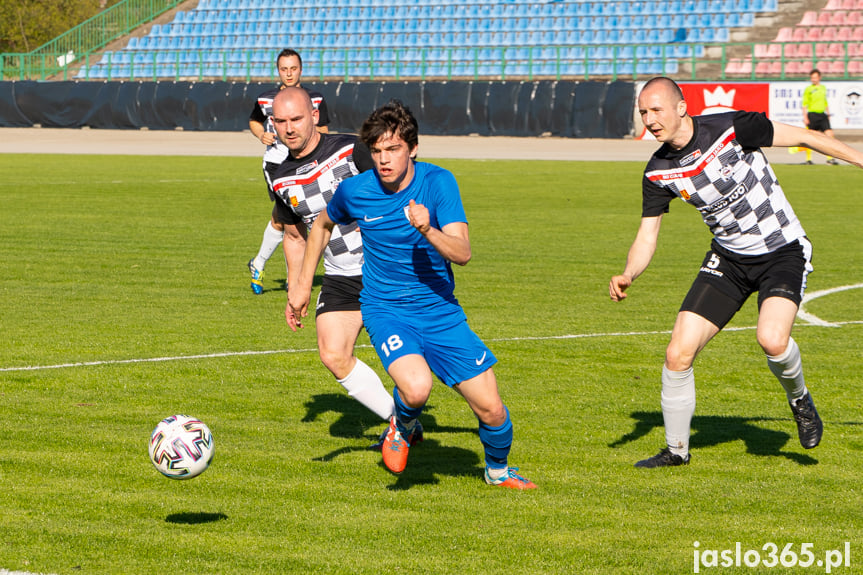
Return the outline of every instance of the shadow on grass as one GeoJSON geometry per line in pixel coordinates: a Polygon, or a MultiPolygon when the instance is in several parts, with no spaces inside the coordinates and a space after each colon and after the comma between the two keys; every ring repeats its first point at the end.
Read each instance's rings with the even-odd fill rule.
{"type": "Polygon", "coordinates": [[[223,513],[191,512],[180,513],[172,514],[166,517],[165,521],[169,523],[191,525],[210,523],[228,519],[228,516],[223,513]]]}
{"type": "MultiPolygon", "coordinates": [[[[728,442],[742,440],[745,444],[747,453],[760,456],[777,457],[784,457],[803,465],[815,465],[819,461],[805,454],[781,450],[792,437],[788,433],[759,427],[757,423],[763,421],[787,421],[796,432],[796,426],[792,419],[755,417],[756,418],[714,416],[694,416],[691,424],[693,432],[690,441],[690,447],[695,448],[713,446],[728,442]]],[[[662,412],[646,412],[640,411],[630,414],[635,421],[634,429],[608,445],[613,448],[638,440],[645,436],[655,428],[664,428],[662,412]]]]}
{"type": "MultiPolygon", "coordinates": [[[[428,412],[435,408],[427,404],[421,418],[426,439],[411,449],[411,456],[407,469],[397,477],[396,483],[387,488],[395,490],[407,489],[414,485],[438,483],[437,475],[464,476],[482,476],[482,468],[476,468],[480,462],[477,454],[473,450],[443,445],[428,436],[443,433],[465,433],[478,436],[478,428],[439,425],[433,415],[428,412]]],[[[330,436],[348,439],[368,439],[368,446],[345,446],[313,459],[313,461],[328,462],[342,455],[354,452],[368,451],[370,446],[378,440],[380,435],[386,428],[386,423],[355,400],[344,394],[318,394],[305,404],[307,411],[302,422],[313,422],[322,414],[328,412],[340,413],[340,417],[330,426],[330,436]]]]}

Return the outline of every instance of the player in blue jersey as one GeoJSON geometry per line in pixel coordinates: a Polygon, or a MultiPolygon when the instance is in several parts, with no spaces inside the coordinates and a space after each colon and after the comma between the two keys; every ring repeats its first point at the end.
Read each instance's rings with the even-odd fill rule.
{"type": "Polygon", "coordinates": [[[431,392],[434,375],[463,396],[479,420],[479,436],[485,452],[485,482],[517,490],[537,487],[507,464],[514,431],[509,412],[500,397],[492,366],[498,361],[490,350],[469,327],[463,310],[454,295],[454,278],[450,263],[465,265],[472,259],[467,221],[455,178],[450,172],[432,165],[415,161],[418,145],[418,127],[414,116],[399,102],[393,101],[376,110],[363,124],[359,138],[370,148],[374,168],[341,183],[326,210],[319,215],[308,237],[298,288],[289,292],[289,302],[297,318],[306,315],[314,271],[335,225],[359,224],[364,246],[363,287],[360,297],[363,322],[382,363],[397,386],[393,393],[397,414],[392,417],[382,450],[384,463],[393,473],[400,473],[406,466],[411,436],[431,392]]]}
{"type": "Polygon", "coordinates": [[[695,381],[692,367],[697,355],[731,319],[752,293],[758,292],[757,340],[767,357],[768,367],[783,387],[797,425],[800,444],[808,449],[818,446],[824,428],[804,379],[800,349],[790,335],[811,267],[812,247],[761,148],[772,146],[805,146],[863,168],[863,154],[822,133],[771,121],[761,114],[740,111],[691,117],[679,86],[670,78],[660,77],[647,81],[637,100],[644,126],[663,144],[648,161],[642,181],[642,220],[622,273],[611,278],[609,292],[612,301],[623,301],[627,289],[648,267],[656,248],[662,218],[672,200],[679,198],[697,208],[715,238],[679,311],[666,352],[661,378],[661,401],[667,446],[654,456],[635,463],[638,468],[654,468],[689,464],[690,422],[695,410],[695,381]]]}

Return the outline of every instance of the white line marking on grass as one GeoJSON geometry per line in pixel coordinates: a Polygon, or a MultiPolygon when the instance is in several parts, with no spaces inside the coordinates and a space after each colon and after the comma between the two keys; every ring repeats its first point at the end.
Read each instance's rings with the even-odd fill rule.
{"type": "MultiPolygon", "coordinates": [[[[6,367],[0,368],[0,373],[5,372],[39,371],[56,369],[99,366],[207,359],[229,357],[307,353],[318,353],[315,347],[305,349],[295,349],[225,352],[185,356],[171,356],[152,358],[140,358],[120,360],[110,360],[68,363],[42,366],[32,366],[6,367]]],[[[572,334],[545,336],[533,336],[502,338],[486,338],[487,342],[542,341],[609,337],[632,337],[654,335],[670,334],[671,330],[656,331],[612,332],[588,334],[572,334]]],[[[830,327],[837,327],[845,325],[863,324],[863,320],[855,320],[824,324],[830,327]]],[[[724,327],[723,332],[754,330],[756,326],[724,327]]],[[[801,326],[824,327],[824,325],[809,323],[801,326]]],[[[356,348],[372,348],[370,344],[356,346],[356,348]]],[[[1,570],[0,575],[4,575],[1,570]]]]}
{"type": "MultiPolygon", "coordinates": [[[[0,372],[20,372],[82,367],[176,361],[232,357],[283,354],[308,353],[318,352],[316,348],[296,349],[226,352],[185,356],[171,356],[152,358],[144,358],[67,363],[43,366],[0,367],[0,372]]],[[[540,341],[610,337],[627,337],[670,334],[672,330],[661,330],[659,331],[612,332],[586,334],[572,334],[545,336],[532,336],[488,339],[488,341],[502,342],[511,341],[540,341]]],[[[863,288],[863,283],[836,287],[805,294],[798,312],[798,318],[808,323],[802,325],[825,327],[838,327],[844,325],[863,324],[863,321],[825,322],[804,310],[804,304],[820,297],[848,290],[863,288]]],[[[742,327],[727,327],[722,331],[740,331],[756,329],[756,325],[742,327]]],[[[371,345],[361,345],[357,348],[369,348],[371,345]]],[[[0,575],[4,575],[1,570],[0,575]]]]}
{"type": "Polygon", "coordinates": [[[802,320],[814,325],[825,327],[838,327],[841,323],[833,323],[825,321],[805,311],[804,307],[807,302],[820,297],[847,290],[863,288],[863,284],[855,284],[832,288],[810,293],[805,293],[798,311],[797,317],[802,320]]]}
{"type": "Polygon", "coordinates": [[[317,348],[312,349],[248,351],[232,352],[225,352],[185,356],[172,356],[152,358],[142,358],[119,360],[109,360],[60,364],[44,366],[29,366],[0,368],[0,372],[29,371],[82,367],[111,365],[174,361],[244,356],[268,355],[288,353],[299,353],[318,352],[317,348]]]}

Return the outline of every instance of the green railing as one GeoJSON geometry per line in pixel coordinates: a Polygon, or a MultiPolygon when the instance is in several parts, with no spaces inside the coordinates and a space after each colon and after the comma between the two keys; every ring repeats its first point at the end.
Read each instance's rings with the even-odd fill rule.
{"type": "MultiPolygon", "coordinates": [[[[303,50],[305,77],[321,80],[377,80],[584,79],[636,80],[662,74],[682,80],[715,81],[770,79],[779,80],[807,77],[812,67],[822,67],[822,77],[829,79],[863,79],[863,59],[848,48],[855,42],[806,42],[804,43],[773,44],[769,50],[762,44],[749,43],[693,44],[676,43],[654,44],[597,45],[472,48],[336,48],[303,50]]],[[[61,69],[44,63],[61,61],[65,52],[43,52],[42,66],[31,66],[19,79],[134,80],[234,80],[238,81],[275,80],[275,49],[173,50],[127,50],[107,53],[95,64],[97,53],[85,53],[81,59],[61,69]]],[[[0,69],[0,80],[10,79],[0,69]]]]}
{"type": "Polygon", "coordinates": [[[29,53],[21,54],[0,54],[0,79],[37,79],[42,80],[59,75],[66,79],[69,65],[89,56],[115,40],[130,33],[136,28],[152,20],[162,13],[182,3],[183,0],[124,0],[100,13],[29,53]]]}

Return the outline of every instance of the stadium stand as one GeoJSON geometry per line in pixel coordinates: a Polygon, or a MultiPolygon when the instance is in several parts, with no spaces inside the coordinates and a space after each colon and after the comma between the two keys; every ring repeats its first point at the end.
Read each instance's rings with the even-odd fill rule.
{"type": "Polygon", "coordinates": [[[559,77],[677,74],[681,60],[703,57],[706,44],[728,42],[731,29],[751,27],[756,14],[777,11],[777,0],[626,0],[604,1],[564,0],[547,1],[527,0],[418,0],[407,6],[392,0],[300,0],[289,5],[277,0],[200,0],[194,9],[177,12],[172,22],[154,25],[145,36],[132,37],[123,49],[103,52],[97,63],[79,69],[77,79],[272,79],[274,55],[283,47],[291,47],[303,53],[305,77],[358,79],[559,77]],[[654,15],[668,16],[670,24],[656,28],[654,15]]]}
{"type": "Polygon", "coordinates": [[[754,73],[758,77],[781,77],[807,75],[814,68],[818,68],[824,76],[847,77],[858,75],[861,68],[859,59],[863,53],[863,0],[829,0],[823,10],[807,10],[795,26],[780,28],[774,40],[765,44],[755,44],[750,58],[727,62],[725,73],[731,77],[750,76],[754,73]]]}

